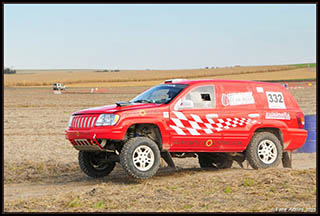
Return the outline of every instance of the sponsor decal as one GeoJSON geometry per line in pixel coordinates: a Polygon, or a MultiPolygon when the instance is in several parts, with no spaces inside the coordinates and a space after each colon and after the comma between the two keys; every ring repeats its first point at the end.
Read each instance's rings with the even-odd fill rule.
{"type": "Polygon", "coordinates": [[[192,140],[174,140],[172,144],[175,145],[205,145],[206,147],[210,147],[214,145],[243,145],[242,141],[234,140],[214,140],[210,139],[206,141],[192,140]]]}
{"type": "Polygon", "coordinates": [[[80,136],[80,132],[77,131],[76,134],[77,138],[78,137],[80,136]]]}
{"type": "Polygon", "coordinates": [[[190,140],[175,140],[174,142],[173,140],[173,145],[205,145],[205,142],[204,141],[190,140]]]}
{"type": "Polygon", "coordinates": [[[239,105],[254,104],[255,102],[253,97],[252,92],[237,92],[239,93],[234,93],[222,94],[222,104],[225,106],[234,106],[239,105]]]}
{"type": "Polygon", "coordinates": [[[173,129],[174,132],[178,135],[187,135],[198,136],[217,133],[221,133],[221,131],[239,127],[246,127],[252,124],[260,124],[262,123],[254,119],[248,118],[242,118],[238,117],[230,118],[217,118],[211,119],[211,114],[204,117],[200,117],[199,115],[193,114],[184,114],[183,112],[179,112],[173,111],[170,117],[169,127],[173,129]]]}
{"type": "Polygon", "coordinates": [[[220,140],[218,141],[217,141],[213,144],[224,145],[241,145],[243,144],[242,141],[235,140],[237,141],[233,140],[220,140]]]}
{"type": "Polygon", "coordinates": [[[213,140],[210,139],[206,141],[206,145],[207,147],[211,147],[213,144],[213,140]]]}
{"type": "Polygon", "coordinates": [[[146,111],[144,110],[140,110],[139,112],[140,116],[145,116],[146,115],[146,111]]]}
{"type": "Polygon", "coordinates": [[[165,118],[169,118],[169,112],[163,112],[163,117],[165,118]]]}
{"type": "Polygon", "coordinates": [[[272,112],[270,113],[266,113],[265,118],[268,119],[277,119],[290,120],[290,114],[286,112],[281,113],[279,112],[272,112]]]}
{"type": "Polygon", "coordinates": [[[256,87],[257,92],[259,93],[263,93],[264,91],[263,87],[256,87]]]}
{"type": "Polygon", "coordinates": [[[266,91],[266,95],[268,103],[269,108],[272,109],[285,109],[286,107],[284,100],[284,98],[282,92],[272,92],[266,91]]]}
{"type": "Polygon", "coordinates": [[[228,106],[230,103],[228,98],[226,94],[222,94],[222,98],[221,101],[224,106],[228,106]]]}

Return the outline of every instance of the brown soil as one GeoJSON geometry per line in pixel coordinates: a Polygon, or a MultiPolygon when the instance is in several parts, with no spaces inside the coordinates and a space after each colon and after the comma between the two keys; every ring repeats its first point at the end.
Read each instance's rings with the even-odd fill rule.
{"type": "MultiPolygon", "coordinates": [[[[104,94],[89,94],[89,88],[80,88],[68,89],[75,94],[54,95],[49,88],[4,88],[4,212],[91,212],[95,211],[136,212],[188,212],[271,212],[279,208],[292,208],[286,210],[297,211],[312,211],[316,206],[316,154],[298,153],[293,153],[293,170],[281,167],[256,171],[249,167],[241,168],[235,164],[229,169],[217,171],[200,169],[196,158],[174,159],[180,170],[176,171],[163,166],[154,177],[144,181],[137,181],[130,179],[119,165],[109,176],[98,180],[90,178],[80,171],[77,161],[77,152],[65,138],[64,133],[69,117],[73,112],[81,109],[113,103],[117,101],[125,101],[135,96],[147,88],[143,87],[111,88],[105,87],[108,91],[104,94]]],[[[316,86],[312,85],[302,89],[290,89],[305,114],[316,114],[316,86]]]]}

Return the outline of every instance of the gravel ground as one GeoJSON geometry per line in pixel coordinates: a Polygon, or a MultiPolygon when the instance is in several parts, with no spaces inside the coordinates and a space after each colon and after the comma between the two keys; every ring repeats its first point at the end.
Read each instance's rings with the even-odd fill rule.
{"type": "MultiPolygon", "coordinates": [[[[217,198],[217,200],[205,201],[206,191],[194,186],[200,191],[193,191],[188,189],[184,197],[178,194],[186,181],[202,182],[200,184],[207,184],[209,180],[204,181],[203,178],[212,178],[216,181],[221,181],[220,187],[225,187],[229,179],[231,184],[237,184],[232,178],[241,175],[242,181],[248,175],[255,179],[259,187],[263,181],[262,175],[273,175],[271,171],[259,170],[255,176],[255,171],[249,168],[243,169],[236,165],[229,169],[217,172],[205,172],[200,169],[196,158],[174,159],[181,171],[169,171],[164,166],[153,180],[139,184],[130,182],[121,167],[117,166],[114,172],[101,180],[92,180],[84,175],[79,169],[77,161],[77,152],[64,137],[64,131],[67,125],[69,118],[74,111],[130,99],[149,87],[132,87],[128,88],[108,88],[107,94],[89,94],[87,88],[74,88],[67,91],[79,93],[55,95],[50,89],[42,88],[4,88],[4,203],[5,211],[128,211],[220,211],[225,212],[231,209],[222,205],[224,198],[228,201],[227,205],[232,206],[232,211],[269,211],[262,207],[264,202],[270,198],[266,196],[254,205],[241,203],[237,207],[231,205],[238,203],[234,199],[248,197],[248,201],[254,202],[255,195],[245,194],[243,188],[233,187],[236,197],[232,199],[225,193],[217,198]],[[124,189],[133,199],[140,199],[132,192],[150,187],[152,188],[144,195],[145,199],[140,201],[146,205],[155,198],[152,194],[157,193],[163,196],[160,200],[161,209],[152,204],[150,209],[144,208],[132,201],[129,206],[121,204],[121,199],[127,200],[120,190],[124,189]],[[95,188],[103,194],[107,192],[114,183],[116,183],[114,194],[115,200],[102,200],[102,204],[98,204],[99,200],[91,199],[89,195],[81,193],[85,191],[89,192],[95,188]],[[184,205],[179,205],[179,200],[165,199],[166,195],[180,200],[184,205]],[[80,199],[82,204],[69,204],[76,199],[80,199]],[[191,198],[198,192],[202,198],[191,198]],[[97,208],[92,208],[92,202],[97,202],[97,208]],[[188,196],[195,204],[186,201],[188,196]],[[107,206],[105,202],[111,202],[113,206],[107,206]],[[165,207],[163,202],[170,202],[165,207]],[[158,185],[158,187],[150,186],[150,184],[158,185]],[[51,205],[45,206],[45,201],[51,205]],[[170,189],[171,185],[177,189],[170,189]],[[175,179],[181,183],[176,183],[175,179]]],[[[294,176],[293,182],[305,181],[306,188],[294,189],[295,184],[287,186],[290,193],[297,194],[304,194],[305,198],[287,198],[283,205],[290,207],[300,206],[313,208],[316,206],[315,181],[316,154],[293,153],[293,167],[291,171],[283,168],[275,169],[274,181],[280,181],[276,176],[287,178],[294,176]],[[311,176],[312,180],[306,180],[311,176]],[[305,205],[301,204],[304,199],[305,205]]],[[[303,89],[290,89],[305,114],[316,114],[316,86],[313,85],[303,89]]],[[[271,207],[283,207],[273,203],[268,207],[271,212],[271,207]]],[[[269,196],[279,200],[280,194],[269,196]]],[[[259,193],[263,193],[263,187],[258,189],[259,193]]],[[[192,187],[191,183],[185,184],[192,187]]]]}

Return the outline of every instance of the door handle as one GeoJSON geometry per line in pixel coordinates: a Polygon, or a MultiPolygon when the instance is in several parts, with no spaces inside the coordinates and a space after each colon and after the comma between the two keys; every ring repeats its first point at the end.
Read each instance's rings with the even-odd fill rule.
{"type": "Polygon", "coordinates": [[[248,114],[248,117],[252,118],[256,118],[260,117],[260,114],[256,113],[251,113],[253,114],[248,114]]]}
{"type": "Polygon", "coordinates": [[[218,114],[207,114],[206,117],[209,118],[218,118],[218,114]]]}

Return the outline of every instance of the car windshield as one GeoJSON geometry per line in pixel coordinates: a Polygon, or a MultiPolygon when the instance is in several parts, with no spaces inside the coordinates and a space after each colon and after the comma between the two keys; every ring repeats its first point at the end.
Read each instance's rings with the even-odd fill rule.
{"type": "Polygon", "coordinates": [[[152,103],[163,104],[167,104],[175,98],[183,89],[187,87],[187,85],[183,84],[162,84],[157,86],[156,86],[140,94],[130,101],[132,103],[152,103]]]}

